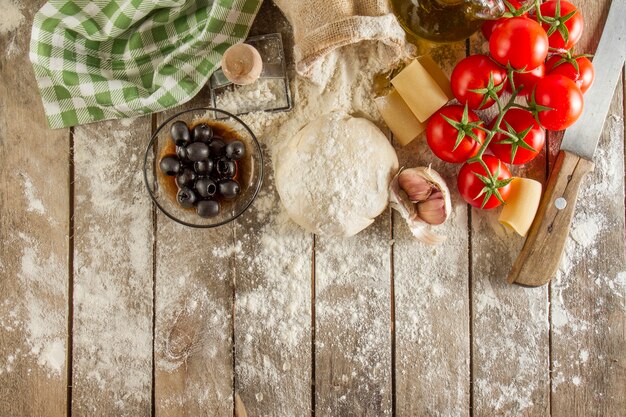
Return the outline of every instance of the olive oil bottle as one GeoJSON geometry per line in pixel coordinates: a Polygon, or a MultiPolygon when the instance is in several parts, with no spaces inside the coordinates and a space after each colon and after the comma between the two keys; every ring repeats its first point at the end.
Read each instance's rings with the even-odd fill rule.
{"type": "Polygon", "coordinates": [[[502,0],[390,0],[392,10],[401,25],[412,40],[423,39],[434,42],[442,43],[459,41],[465,39],[478,30],[485,19],[494,19],[501,15],[505,10],[502,0]]]}

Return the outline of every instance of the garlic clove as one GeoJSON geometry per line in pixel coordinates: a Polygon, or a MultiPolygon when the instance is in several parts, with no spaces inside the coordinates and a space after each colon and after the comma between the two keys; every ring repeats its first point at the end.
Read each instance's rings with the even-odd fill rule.
{"type": "Polygon", "coordinates": [[[446,221],[447,215],[445,209],[445,203],[443,194],[439,191],[434,191],[426,201],[420,202],[417,203],[417,212],[419,217],[426,222],[432,225],[439,225],[446,221]]]}
{"type": "Polygon", "coordinates": [[[423,176],[419,170],[415,169],[406,169],[401,172],[398,177],[398,184],[400,187],[407,195],[412,202],[424,201],[429,197],[433,189],[431,183],[423,176]]]}
{"type": "Polygon", "coordinates": [[[222,60],[222,70],[227,79],[238,85],[245,85],[253,83],[259,78],[263,68],[262,59],[257,49],[250,45],[242,43],[238,43],[228,48],[224,53],[222,60]]]}
{"type": "Polygon", "coordinates": [[[434,244],[441,243],[445,238],[436,234],[431,230],[431,226],[439,225],[445,222],[451,213],[451,204],[449,192],[444,179],[430,167],[418,167],[401,171],[392,180],[389,187],[391,207],[400,213],[405,220],[415,238],[426,244],[434,244]],[[403,174],[402,188],[399,180],[403,174]],[[424,184],[428,186],[427,190],[424,184]],[[411,198],[408,197],[411,192],[411,198]]]}

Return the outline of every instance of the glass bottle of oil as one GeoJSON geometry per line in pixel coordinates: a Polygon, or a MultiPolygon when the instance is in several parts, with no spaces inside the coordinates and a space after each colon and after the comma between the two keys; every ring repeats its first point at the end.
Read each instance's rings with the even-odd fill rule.
{"type": "Polygon", "coordinates": [[[502,0],[390,0],[392,10],[401,25],[410,37],[442,43],[459,41],[465,39],[478,30],[485,19],[494,19],[500,16],[505,10],[502,0]]]}

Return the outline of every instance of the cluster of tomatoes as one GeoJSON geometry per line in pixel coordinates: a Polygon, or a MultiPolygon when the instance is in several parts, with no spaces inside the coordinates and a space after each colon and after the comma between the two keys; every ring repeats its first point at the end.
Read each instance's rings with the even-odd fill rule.
{"type": "Polygon", "coordinates": [[[454,69],[451,78],[452,91],[460,104],[448,105],[433,115],[427,124],[426,137],[431,150],[442,160],[454,163],[464,163],[458,175],[458,190],[469,204],[487,209],[496,207],[504,203],[510,191],[511,174],[506,164],[525,164],[537,156],[544,146],[546,130],[562,130],[572,125],[583,111],[583,94],[592,84],[594,77],[593,67],[586,55],[573,55],[572,49],[583,33],[583,18],[581,13],[570,1],[552,0],[541,4],[537,1],[523,4],[513,0],[507,0],[506,4],[509,9],[499,20],[485,22],[482,30],[489,43],[489,55],[472,55],[460,61],[454,69]],[[473,111],[487,109],[496,103],[499,114],[487,124],[473,111]],[[508,102],[504,104],[499,97],[506,92],[510,94],[508,102]],[[518,98],[523,96],[525,104],[520,104],[518,98]]]}

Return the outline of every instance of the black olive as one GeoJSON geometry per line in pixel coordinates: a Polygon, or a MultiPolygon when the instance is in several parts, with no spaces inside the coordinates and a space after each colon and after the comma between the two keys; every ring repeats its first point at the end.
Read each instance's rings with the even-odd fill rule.
{"type": "Polygon", "coordinates": [[[194,127],[193,132],[193,140],[196,141],[203,142],[209,144],[213,136],[213,131],[211,127],[204,123],[202,123],[194,127]]]}
{"type": "Polygon", "coordinates": [[[220,210],[220,206],[218,202],[213,200],[204,200],[197,203],[197,214],[204,218],[209,218],[218,215],[220,210]]]}
{"type": "Polygon", "coordinates": [[[240,141],[236,140],[227,144],[225,150],[225,155],[229,158],[234,160],[238,160],[242,158],[245,154],[245,145],[240,141]]]}
{"type": "Polygon", "coordinates": [[[185,147],[183,146],[176,146],[176,153],[179,159],[183,164],[187,162],[188,162],[187,152],[185,147]]]}
{"type": "Polygon", "coordinates": [[[182,167],[180,161],[174,156],[169,155],[162,158],[159,165],[162,173],[168,176],[172,176],[176,175],[181,171],[182,167]]]}
{"type": "Polygon", "coordinates": [[[219,193],[223,198],[228,199],[233,199],[237,197],[241,191],[240,186],[235,180],[229,179],[219,181],[218,185],[218,189],[219,193]]]}
{"type": "Polygon", "coordinates": [[[197,200],[197,196],[195,192],[190,189],[185,187],[180,189],[177,194],[177,201],[182,207],[186,208],[190,208],[194,206],[197,200]]]}
{"type": "Polygon", "coordinates": [[[213,160],[207,159],[208,160],[198,161],[194,163],[194,168],[195,172],[201,175],[209,175],[213,170],[214,164],[213,160]]]}
{"type": "Polygon", "coordinates": [[[185,146],[191,142],[191,135],[189,131],[188,127],[185,122],[181,121],[175,121],[171,126],[170,132],[172,139],[177,146],[185,146]]]}
{"type": "Polygon", "coordinates": [[[212,179],[208,178],[199,178],[195,184],[195,188],[199,196],[203,198],[207,198],[211,197],[215,195],[217,191],[217,185],[212,179]]]}
{"type": "Polygon", "coordinates": [[[176,177],[176,183],[179,188],[191,187],[196,179],[197,175],[192,169],[188,168],[184,168],[176,177]]]}
{"type": "Polygon", "coordinates": [[[218,136],[214,136],[209,146],[210,150],[210,153],[212,157],[218,157],[223,155],[225,149],[224,149],[226,145],[224,141],[218,136]]]}
{"type": "Polygon", "coordinates": [[[237,167],[235,162],[225,157],[218,159],[215,165],[215,170],[220,178],[231,178],[235,176],[237,167]]]}
{"type": "Polygon", "coordinates": [[[205,160],[209,157],[209,146],[202,142],[194,142],[186,146],[187,155],[190,160],[195,162],[205,160]]]}

